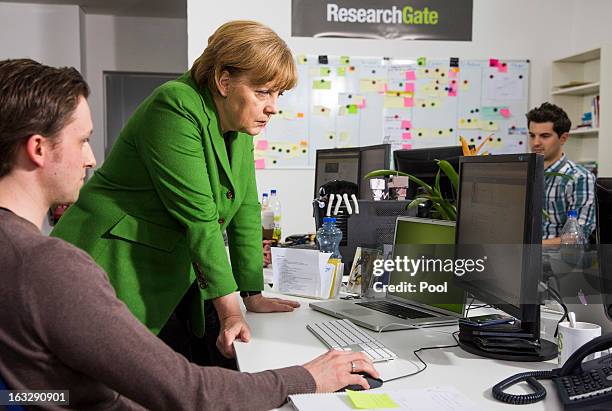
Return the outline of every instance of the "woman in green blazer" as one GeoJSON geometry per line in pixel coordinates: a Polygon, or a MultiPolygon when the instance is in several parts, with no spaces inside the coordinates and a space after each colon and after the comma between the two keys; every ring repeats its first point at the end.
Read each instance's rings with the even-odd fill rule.
{"type": "Polygon", "coordinates": [[[83,188],[78,201],[68,209],[52,233],[87,251],[107,272],[119,298],[125,302],[134,315],[156,334],[162,329],[191,286],[197,283],[190,293],[191,325],[197,337],[204,334],[203,301],[211,301],[218,314],[221,327],[215,343],[225,357],[233,357],[232,341],[237,338],[248,341],[250,334],[234,291],[241,290],[247,309],[260,312],[291,311],[300,304],[290,301],[265,298],[258,292],[263,289],[260,209],[255,178],[252,136],[260,133],[276,110],[277,100],[282,91],[292,88],[297,81],[295,65],[288,46],[270,29],[256,22],[236,21],[221,26],[209,39],[208,46],[188,73],[159,87],[141,104],[125,126],[103,165],[83,188]],[[223,240],[224,230],[228,235],[230,263],[223,240]]]}

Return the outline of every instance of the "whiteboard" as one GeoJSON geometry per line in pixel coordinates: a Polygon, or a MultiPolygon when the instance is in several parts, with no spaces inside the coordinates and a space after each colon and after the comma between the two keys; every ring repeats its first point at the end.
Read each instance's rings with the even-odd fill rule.
{"type": "Polygon", "coordinates": [[[314,166],[316,149],[361,146],[385,143],[392,144],[392,149],[410,149],[457,145],[461,135],[471,144],[478,145],[491,136],[483,150],[493,154],[527,152],[527,132],[525,114],[528,108],[529,60],[462,60],[455,58],[429,60],[423,57],[413,60],[395,60],[379,57],[328,56],[302,55],[296,57],[298,76],[298,85],[279,98],[277,115],[273,116],[266,129],[254,139],[256,168],[309,168],[314,166]]]}

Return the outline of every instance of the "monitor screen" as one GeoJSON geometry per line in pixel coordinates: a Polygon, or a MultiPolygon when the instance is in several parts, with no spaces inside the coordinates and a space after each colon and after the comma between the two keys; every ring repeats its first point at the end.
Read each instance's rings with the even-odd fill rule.
{"type": "MultiPolygon", "coordinates": [[[[406,217],[398,217],[396,225],[393,255],[393,259],[407,257],[413,259],[421,259],[425,258],[431,261],[446,261],[453,258],[454,250],[453,246],[455,238],[455,222],[406,217]]],[[[465,295],[464,290],[453,284],[453,272],[445,272],[437,267],[432,263],[428,270],[421,270],[411,273],[404,271],[395,271],[391,273],[389,284],[396,286],[411,282],[417,284],[424,282],[431,284],[447,284],[447,291],[443,293],[439,292],[389,292],[388,295],[422,305],[435,307],[463,316],[465,295]]]]}
{"type": "Polygon", "coordinates": [[[457,257],[482,258],[486,256],[485,270],[454,278],[459,284],[481,301],[498,307],[518,318],[527,315],[527,304],[535,304],[537,300],[537,285],[541,275],[541,251],[532,245],[541,243],[541,213],[543,174],[543,158],[535,154],[465,157],[460,162],[460,182],[456,237],[457,257]]]}
{"type": "MultiPolygon", "coordinates": [[[[456,170],[458,169],[459,159],[463,154],[462,146],[449,146],[442,147],[406,150],[398,150],[394,151],[394,162],[396,170],[413,175],[427,183],[433,186],[439,168],[435,160],[446,160],[450,162],[456,170]]],[[[441,189],[446,198],[456,198],[449,179],[442,172],[440,181],[441,189]]],[[[410,182],[408,193],[408,198],[414,198],[417,193],[417,186],[410,182]]]]}

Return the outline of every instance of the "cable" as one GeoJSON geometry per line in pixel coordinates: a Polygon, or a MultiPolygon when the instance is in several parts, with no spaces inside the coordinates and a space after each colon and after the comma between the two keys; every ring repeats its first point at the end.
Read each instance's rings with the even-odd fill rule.
{"type": "Polygon", "coordinates": [[[546,390],[538,380],[539,379],[552,379],[555,375],[555,371],[535,371],[517,374],[506,379],[495,385],[492,390],[492,394],[494,398],[502,402],[517,405],[529,404],[537,402],[545,398],[546,396],[546,390]],[[526,394],[511,394],[504,392],[504,389],[521,382],[526,382],[534,391],[534,393],[526,394]]]}

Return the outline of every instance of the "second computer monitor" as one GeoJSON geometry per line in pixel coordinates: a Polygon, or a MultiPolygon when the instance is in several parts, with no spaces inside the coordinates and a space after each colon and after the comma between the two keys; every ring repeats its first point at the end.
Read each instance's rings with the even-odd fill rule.
{"type": "MultiPolygon", "coordinates": [[[[439,169],[436,160],[448,160],[456,170],[459,164],[459,158],[463,155],[462,146],[446,146],[441,147],[404,150],[398,150],[394,151],[394,162],[396,170],[410,174],[418,178],[431,185],[434,184],[436,175],[439,169]]],[[[449,179],[441,172],[440,184],[442,193],[445,198],[455,198],[455,194],[449,179]]],[[[415,198],[417,191],[417,185],[410,181],[407,198],[415,198]]]]}

